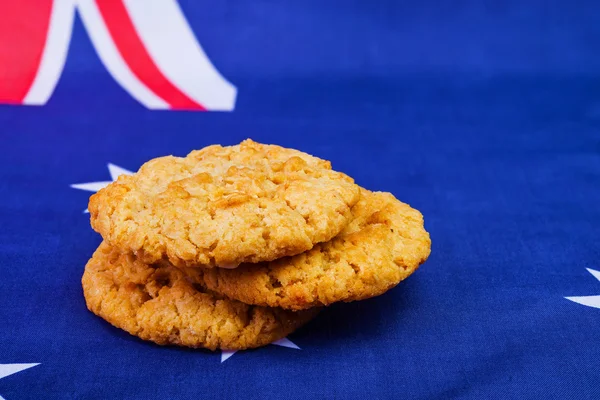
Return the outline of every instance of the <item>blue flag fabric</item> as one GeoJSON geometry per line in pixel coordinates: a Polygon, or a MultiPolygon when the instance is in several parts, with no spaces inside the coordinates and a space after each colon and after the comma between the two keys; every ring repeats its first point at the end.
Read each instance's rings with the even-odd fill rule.
{"type": "MultiPolygon", "coordinates": [[[[186,97],[176,93],[185,83],[153,89],[143,76],[143,53],[123,57],[150,91],[172,90],[159,99],[191,110],[152,110],[121,83],[100,58],[84,12],[76,12],[64,69],[45,106],[0,105],[0,388],[4,399],[258,399],[515,398],[600,399],[600,283],[600,6],[595,2],[522,1],[410,2],[311,1],[305,2],[202,2],[180,0],[181,12],[215,69],[237,89],[233,112],[194,112],[206,98],[190,89],[186,97]],[[433,242],[431,258],[413,275],[385,295],[367,301],[333,305],[282,344],[234,354],[156,346],[129,335],[86,311],[80,281],[84,265],[102,239],[89,227],[89,214],[84,213],[90,193],[124,170],[134,171],[149,158],[170,154],[181,155],[210,144],[234,145],[245,138],[296,148],[324,158],[368,189],[388,191],[422,212],[433,242]]],[[[226,109],[234,102],[231,91],[221,103],[210,94],[205,108],[226,109]]]]}

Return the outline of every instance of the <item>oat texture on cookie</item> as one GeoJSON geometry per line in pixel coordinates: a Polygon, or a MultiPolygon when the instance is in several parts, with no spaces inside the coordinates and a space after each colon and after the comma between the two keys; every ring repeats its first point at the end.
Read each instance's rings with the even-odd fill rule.
{"type": "Polygon", "coordinates": [[[295,256],[258,264],[242,265],[235,270],[212,269],[203,272],[203,279],[208,288],[246,303],[297,310],[344,301],[360,300],[382,294],[410,275],[430,254],[431,243],[429,235],[424,228],[424,221],[420,212],[399,201],[391,193],[371,192],[363,189],[361,199],[352,209],[353,219],[338,236],[329,242],[318,244],[311,250],[295,256]]]}
{"type": "Polygon", "coordinates": [[[246,140],[239,145],[226,147],[216,145],[192,152],[184,158],[170,156],[154,159],[144,164],[137,173],[131,176],[123,176],[91,197],[89,205],[92,227],[103,236],[104,240],[125,252],[133,252],[144,261],[152,263],[165,258],[179,267],[198,265],[232,267],[245,262],[256,263],[293,255],[309,250],[317,243],[328,241],[339,233],[348,223],[352,217],[351,209],[360,198],[360,189],[348,175],[332,170],[329,162],[296,150],[246,140]]]}
{"type": "Polygon", "coordinates": [[[145,264],[131,254],[124,254],[103,242],[86,266],[82,281],[85,299],[89,310],[101,317],[113,325],[141,338],[162,345],[178,345],[197,348],[237,350],[262,346],[284,337],[311,319],[319,311],[315,309],[302,312],[292,312],[280,309],[248,305],[208,291],[203,287],[193,271],[188,274],[164,261],[154,265],[145,264]]]}

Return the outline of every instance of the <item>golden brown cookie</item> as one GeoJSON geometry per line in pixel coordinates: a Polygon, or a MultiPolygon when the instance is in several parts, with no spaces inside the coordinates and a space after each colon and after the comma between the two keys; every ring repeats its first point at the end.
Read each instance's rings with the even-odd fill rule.
{"type": "Polygon", "coordinates": [[[146,262],[152,263],[167,257],[176,266],[204,265],[232,268],[243,262],[261,262],[297,254],[310,249],[317,243],[327,241],[338,234],[351,219],[351,207],[358,201],[360,190],[350,177],[332,170],[330,163],[302,152],[273,145],[265,145],[246,140],[239,145],[226,147],[216,145],[192,152],[184,158],[168,156],[146,162],[134,176],[123,176],[91,197],[89,205],[92,226],[109,243],[125,252],[133,252],[146,262]]]}
{"type": "Polygon", "coordinates": [[[245,303],[297,310],[339,302],[360,300],[382,294],[407,277],[429,257],[431,243],[429,235],[424,228],[424,221],[420,212],[399,201],[391,193],[371,192],[363,189],[361,199],[353,208],[353,220],[339,235],[329,242],[318,244],[308,252],[266,263],[242,265],[235,270],[211,269],[203,271],[203,279],[208,288],[245,303]]]}
{"type": "Polygon", "coordinates": [[[187,274],[164,261],[157,265],[144,264],[130,254],[125,255],[103,242],[86,265],[82,281],[83,289],[88,309],[113,325],[141,338],[162,345],[170,344],[198,348],[237,350],[262,346],[284,337],[311,319],[319,311],[315,309],[297,313],[280,309],[248,305],[211,293],[203,288],[194,272],[187,274]]]}

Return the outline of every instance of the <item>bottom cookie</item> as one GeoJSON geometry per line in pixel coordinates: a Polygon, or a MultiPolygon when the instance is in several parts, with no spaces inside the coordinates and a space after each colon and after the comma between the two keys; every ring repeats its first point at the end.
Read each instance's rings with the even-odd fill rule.
{"type": "Polygon", "coordinates": [[[103,242],[88,262],[82,280],[83,290],[88,309],[113,325],[141,338],[162,345],[170,344],[196,348],[238,350],[263,346],[286,336],[307,322],[319,312],[317,308],[294,313],[283,309],[248,305],[208,291],[200,284],[201,280],[192,271],[184,272],[165,262],[151,265],[143,263],[130,254],[123,254],[103,242]]]}

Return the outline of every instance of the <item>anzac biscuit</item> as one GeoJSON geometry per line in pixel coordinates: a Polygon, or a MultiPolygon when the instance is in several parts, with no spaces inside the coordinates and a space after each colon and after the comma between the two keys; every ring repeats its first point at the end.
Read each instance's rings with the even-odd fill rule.
{"type": "Polygon", "coordinates": [[[201,264],[206,267],[219,266],[232,269],[243,262],[261,262],[298,254],[334,237],[347,225],[352,216],[350,209],[358,201],[360,190],[350,177],[332,170],[330,163],[302,152],[273,145],[265,145],[246,140],[239,145],[226,147],[216,145],[192,152],[184,158],[170,156],[158,158],[145,163],[135,175],[123,176],[91,197],[89,205],[92,227],[103,236],[104,240],[124,252],[133,252],[145,262],[150,263],[167,258],[176,266],[191,266],[201,264]]]}
{"type": "Polygon", "coordinates": [[[329,242],[318,244],[312,250],[298,255],[260,264],[245,264],[234,270],[212,269],[203,271],[203,280],[209,289],[249,304],[299,310],[340,301],[356,301],[382,294],[413,273],[429,256],[431,243],[429,235],[424,228],[424,221],[420,212],[399,201],[390,193],[372,192],[362,189],[361,200],[352,208],[353,220],[339,235],[329,242]]]}
{"type": "Polygon", "coordinates": [[[88,309],[113,325],[141,338],[162,345],[170,344],[197,348],[237,350],[262,346],[284,337],[308,321],[317,313],[316,309],[300,312],[292,312],[281,309],[247,305],[210,292],[203,288],[194,274],[187,274],[164,261],[156,265],[148,265],[138,260],[131,254],[123,254],[103,242],[86,266],[82,281],[84,294],[88,309]]]}

